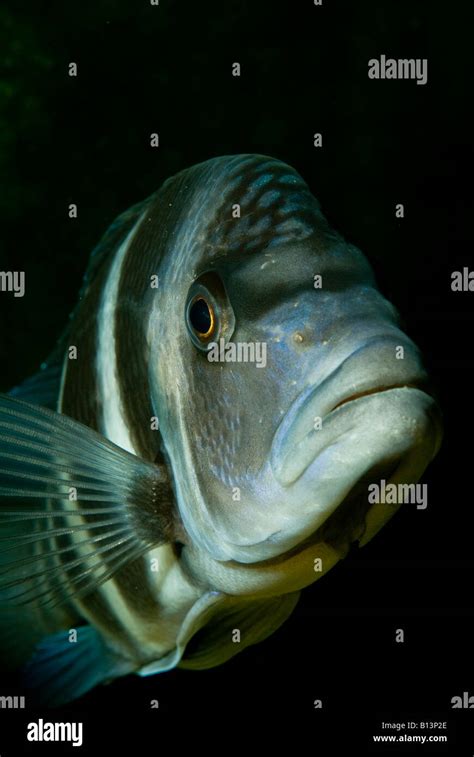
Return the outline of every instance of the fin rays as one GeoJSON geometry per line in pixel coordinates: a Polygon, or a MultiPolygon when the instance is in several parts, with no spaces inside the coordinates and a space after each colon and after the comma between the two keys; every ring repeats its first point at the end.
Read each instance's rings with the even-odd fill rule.
{"type": "Polygon", "coordinates": [[[4,604],[57,604],[92,591],[123,567],[156,545],[169,540],[168,526],[172,519],[170,513],[163,510],[171,504],[157,499],[167,481],[166,468],[145,461],[123,450],[84,425],[46,408],[36,406],[7,395],[0,395],[0,602],[4,604]]]}

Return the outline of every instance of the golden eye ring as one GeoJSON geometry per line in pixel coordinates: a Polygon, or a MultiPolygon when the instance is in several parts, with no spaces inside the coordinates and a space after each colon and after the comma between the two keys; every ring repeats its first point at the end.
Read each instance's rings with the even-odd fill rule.
{"type": "Polygon", "coordinates": [[[207,342],[214,334],[216,327],[216,317],[214,309],[212,305],[202,294],[197,294],[191,301],[189,305],[188,312],[189,322],[197,338],[202,342],[207,342]]]}
{"type": "Polygon", "coordinates": [[[223,283],[219,275],[214,271],[208,271],[203,273],[191,283],[186,300],[184,311],[186,327],[190,338],[195,347],[202,353],[207,353],[211,346],[221,338],[228,341],[231,337],[235,327],[235,317],[223,283]]]}

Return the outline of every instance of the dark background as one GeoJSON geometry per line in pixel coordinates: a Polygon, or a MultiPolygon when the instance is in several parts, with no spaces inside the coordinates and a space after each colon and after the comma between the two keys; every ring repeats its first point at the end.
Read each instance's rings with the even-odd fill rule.
{"type": "MultiPolygon", "coordinates": [[[[424,478],[430,493],[426,512],[407,506],[367,547],[354,553],[306,591],[292,618],[269,640],[246,651],[222,667],[205,672],[176,671],[150,679],[127,678],[94,692],[60,713],[60,719],[85,721],[86,752],[106,743],[115,749],[127,736],[138,754],[164,749],[163,736],[206,744],[220,723],[226,727],[228,742],[252,742],[248,724],[256,716],[265,736],[296,734],[303,723],[309,723],[310,747],[318,755],[322,737],[337,745],[342,739],[370,754],[371,735],[381,733],[380,720],[448,720],[450,744],[441,753],[470,755],[474,749],[473,710],[451,710],[451,697],[474,691],[473,648],[472,405],[474,293],[451,293],[451,272],[472,265],[472,19],[468,3],[374,0],[357,2],[298,0],[161,1],[155,8],[146,0],[80,2],[11,0],[0,7],[0,269],[26,272],[26,297],[0,293],[0,390],[5,391],[35,370],[53,346],[75,302],[90,251],[115,215],[153,192],[169,176],[194,163],[225,153],[258,152],[286,160],[304,176],[332,225],[369,257],[383,293],[401,310],[407,332],[421,348],[438,388],[445,419],[445,444],[424,478]],[[369,81],[367,60],[381,56],[428,58],[428,85],[420,86],[414,81],[369,81]],[[66,212],[71,201],[79,204],[79,219],[70,221],[66,212]],[[198,714],[201,728],[187,732],[185,723],[198,714]],[[159,132],[160,148],[149,147],[149,133],[159,132]],[[395,219],[395,203],[405,204],[405,219],[395,219]],[[394,643],[396,628],[405,629],[405,644],[394,643]],[[79,77],[68,77],[68,63],[78,63],[79,77]],[[323,148],[313,148],[313,133],[323,134],[323,148]],[[232,62],[241,62],[241,78],[231,76],[232,62]],[[323,710],[313,709],[315,698],[323,698],[323,710]],[[160,701],[159,710],[149,710],[153,698],[160,701]]],[[[69,746],[28,745],[22,736],[32,712],[7,714],[11,741],[26,752],[71,751],[69,746]]]]}

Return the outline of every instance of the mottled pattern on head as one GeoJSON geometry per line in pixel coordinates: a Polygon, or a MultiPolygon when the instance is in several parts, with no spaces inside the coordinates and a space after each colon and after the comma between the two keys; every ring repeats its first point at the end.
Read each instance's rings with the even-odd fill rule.
{"type": "Polygon", "coordinates": [[[333,236],[316,200],[297,171],[281,161],[258,155],[239,155],[217,158],[186,170],[167,181],[157,196],[156,211],[160,213],[162,233],[166,228],[167,248],[173,247],[173,256],[168,273],[171,282],[182,273],[185,265],[192,266],[186,274],[193,273],[192,268],[207,260],[210,265],[219,257],[239,253],[257,253],[265,248],[272,249],[291,241],[301,241],[318,232],[333,236]],[[173,198],[171,206],[164,207],[161,192],[173,198]],[[240,217],[233,217],[232,212],[235,205],[240,205],[240,217]],[[178,218],[176,203],[181,211],[178,218]]]}
{"type": "Polygon", "coordinates": [[[225,252],[258,252],[265,248],[269,249],[290,241],[300,241],[314,233],[316,227],[323,219],[318,202],[310,192],[306,184],[295,170],[279,161],[258,156],[249,156],[228,168],[222,200],[216,207],[214,216],[209,225],[209,235],[206,246],[211,258],[225,252]],[[240,217],[233,217],[232,212],[237,204],[240,208],[240,217]]]}

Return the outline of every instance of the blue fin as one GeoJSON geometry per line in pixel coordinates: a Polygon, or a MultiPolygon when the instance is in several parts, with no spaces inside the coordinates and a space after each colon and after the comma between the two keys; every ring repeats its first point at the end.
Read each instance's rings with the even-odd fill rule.
{"type": "Polygon", "coordinates": [[[98,632],[88,625],[77,628],[77,641],[70,641],[70,631],[60,632],[47,637],[37,645],[36,651],[23,669],[24,684],[38,704],[51,707],[60,706],[78,698],[99,684],[131,671],[131,664],[117,657],[109,650],[98,632]]]}

